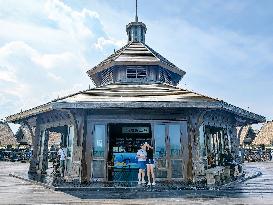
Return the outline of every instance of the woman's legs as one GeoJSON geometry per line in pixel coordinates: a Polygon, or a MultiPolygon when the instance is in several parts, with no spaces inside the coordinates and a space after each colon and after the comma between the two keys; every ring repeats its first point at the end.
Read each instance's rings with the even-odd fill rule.
{"type": "Polygon", "coordinates": [[[139,169],[138,176],[138,181],[140,184],[141,180],[141,169],[139,169]]]}
{"type": "Polygon", "coordinates": [[[155,183],[155,178],[154,169],[154,165],[151,165],[150,167],[150,171],[152,176],[153,186],[155,183]]]}
{"type": "Polygon", "coordinates": [[[142,183],[146,181],[144,180],[145,174],[145,170],[146,166],[144,162],[140,161],[142,162],[138,162],[139,169],[138,176],[138,184],[141,184],[141,180],[142,182],[142,183]]]}
{"type": "Polygon", "coordinates": [[[149,164],[147,164],[147,171],[148,183],[151,183],[150,177],[152,176],[150,176],[151,172],[151,165],[149,164]]]}
{"type": "Polygon", "coordinates": [[[145,169],[139,169],[138,176],[138,181],[140,185],[141,181],[143,182],[141,183],[145,182],[145,178],[144,180],[145,174],[145,169]]]}
{"type": "Polygon", "coordinates": [[[145,169],[142,169],[142,183],[145,182],[145,178],[144,180],[145,174],[145,169]]]}
{"type": "Polygon", "coordinates": [[[154,165],[152,164],[148,164],[147,166],[147,170],[148,184],[151,184],[151,179],[152,177],[153,186],[155,183],[155,178],[154,169],[154,165]]]}

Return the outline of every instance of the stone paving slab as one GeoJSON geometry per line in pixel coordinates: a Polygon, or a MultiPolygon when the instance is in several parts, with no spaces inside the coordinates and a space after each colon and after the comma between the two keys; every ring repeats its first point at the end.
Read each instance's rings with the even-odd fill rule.
{"type": "Polygon", "coordinates": [[[24,180],[34,184],[43,186],[50,189],[57,191],[61,191],[65,192],[70,191],[106,191],[123,192],[121,191],[129,192],[136,191],[141,192],[145,192],[149,191],[158,192],[169,190],[173,191],[174,190],[193,190],[214,189],[212,190],[228,187],[233,184],[237,184],[256,177],[262,175],[258,168],[251,167],[243,172],[246,173],[238,179],[227,184],[223,185],[219,185],[215,187],[207,187],[203,184],[193,185],[188,185],[184,183],[183,184],[179,183],[171,184],[158,183],[154,186],[141,185],[137,185],[137,183],[132,184],[129,186],[125,183],[126,184],[118,183],[119,184],[112,183],[106,184],[96,183],[86,184],[84,185],[68,183],[62,183],[58,185],[60,186],[53,185],[47,181],[42,182],[30,179],[25,172],[18,172],[9,174],[9,176],[24,180]]]}
{"type": "Polygon", "coordinates": [[[232,184],[220,190],[203,190],[199,191],[193,190],[171,191],[149,191],[124,193],[119,191],[79,191],[65,192],[53,191],[42,186],[32,184],[32,183],[8,176],[11,172],[19,174],[27,170],[27,164],[4,162],[0,162],[0,204],[159,204],[157,205],[166,204],[240,204],[273,204],[273,163],[250,163],[245,165],[250,169],[259,167],[263,173],[262,176],[243,182],[240,184],[232,184]],[[131,200],[128,196],[135,197],[131,200]],[[106,199],[110,197],[112,199],[106,199]]]}

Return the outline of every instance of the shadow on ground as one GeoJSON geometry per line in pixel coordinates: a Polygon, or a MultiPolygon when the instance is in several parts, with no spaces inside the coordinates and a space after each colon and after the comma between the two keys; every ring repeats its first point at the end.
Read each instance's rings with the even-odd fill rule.
{"type": "Polygon", "coordinates": [[[81,199],[134,199],[157,198],[196,198],[194,199],[200,198],[204,199],[205,198],[209,199],[216,198],[229,197],[240,198],[244,197],[243,195],[244,191],[239,189],[233,190],[164,190],[148,189],[150,188],[141,190],[139,189],[132,190],[134,189],[114,190],[99,190],[69,191],[70,190],[61,191],[65,193],[81,199]]]}

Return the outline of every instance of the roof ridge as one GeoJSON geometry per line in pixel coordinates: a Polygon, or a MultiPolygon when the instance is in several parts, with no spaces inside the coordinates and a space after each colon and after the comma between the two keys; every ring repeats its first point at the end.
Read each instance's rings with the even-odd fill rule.
{"type": "Polygon", "coordinates": [[[147,45],[144,43],[142,43],[148,51],[150,51],[154,57],[160,61],[161,61],[154,53],[152,49],[147,45]]]}
{"type": "Polygon", "coordinates": [[[118,54],[111,60],[113,61],[117,59],[122,53],[125,49],[129,47],[133,42],[131,41],[128,43],[116,52],[118,54]]]}
{"type": "Polygon", "coordinates": [[[105,58],[107,59],[105,59],[95,66],[87,71],[87,72],[93,70],[94,70],[98,67],[101,66],[106,63],[110,60],[110,62],[116,60],[121,54],[124,50],[132,44],[132,42],[130,42],[128,43],[113,53],[107,57],[105,58]]]}
{"type": "Polygon", "coordinates": [[[105,87],[103,85],[99,87],[96,87],[90,88],[83,90],[70,94],[66,95],[60,98],[58,96],[58,98],[53,100],[47,103],[55,102],[59,100],[62,100],[69,97],[72,97],[79,94],[83,93],[83,94],[88,91],[94,90],[98,88],[105,87]]]}
{"type": "Polygon", "coordinates": [[[146,44],[143,43],[147,49],[151,52],[152,52],[153,55],[158,59],[159,59],[159,61],[164,63],[170,66],[179,69],[177,70],[182,70],[176,66],[176,65],[171,62],[166,58],[157,52],[146,44]]]}
{"type": "Polygon", "coordinates": [[[212,97],[199,93],[192,90],[182,88],[178,87],[177,88],[179,89],[193,93],[200,96],[208,98],[212,100],[214,100],[220,102],[224,102],[224,101],[217,98],[212,97]]]}
{"type": "MultiPolygon", "coordinates": [[[[57,101],[65,99],[69,97],[72,97],[81,93],[84,93],[89,90],[95,89],[96,88],[92,88],[84,90],[83,90],[70,94],[62,96],[64,97],[59,98],[59,97],[47,102],[37,106],[33,107],[32,108],[23,110],[18,113],[25,113],[25,112],[33,110],[39,108],[49,105],[52,103],[57,102],[57,101]]],[[[11,117],[15,115],[17,114],[14,114],[14,115],[10,115],[5,118],[7,118],[11,117]]]]}
{"type": "Polygon", "coordinates": [[[237,106],[231,104],[221,99],[216,98],[201,94],[194,91],[191,91],[187,89],[185,89],[185,90],[193,93],[200,96],[208,98],[212,100],[214,100],[219,103],[221,103],[222,108],[223,107],[226,106],[235,108],[241,110],[241,111],[253,114],[255,116],[264,117],[260,115],[250,111],[243,108],[241,108],[237,106]]]}

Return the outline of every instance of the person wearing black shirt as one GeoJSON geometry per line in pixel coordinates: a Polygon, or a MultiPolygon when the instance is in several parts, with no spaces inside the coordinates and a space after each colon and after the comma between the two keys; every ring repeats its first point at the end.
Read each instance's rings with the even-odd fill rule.
{"type": "Polygon", "coordinates": [[[145,143],[147,155],[146,160],[147,171],[148,183],[147,185],[155,185],[155,179],[154,168],[154,164],[153,151],[154,151],[152,146],[151,146],[147,143],[145,143]],[[152,184],[151,181],[151,176],[152,178],[152,184]]]}

